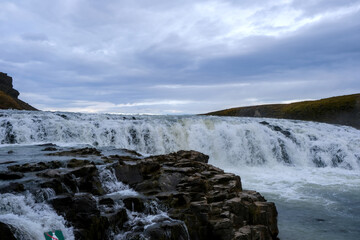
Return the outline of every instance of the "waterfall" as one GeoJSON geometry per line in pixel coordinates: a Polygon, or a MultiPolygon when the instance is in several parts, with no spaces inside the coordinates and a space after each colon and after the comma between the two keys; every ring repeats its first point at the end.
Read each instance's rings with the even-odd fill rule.
{"type": "Polygon", "coordinates": [[[350,127],[332,125],[312,122],[270,119],[220,117],[198,116],[130,116],[106,114],[92,114],[48,112],[0,111],[0,145],[53,143],[66,146],[71,145],[85,144],[99,147],[110,146],[135,150],[144,154],[162,154],[180,150],[196,150],[210,155],[210,162],[223,167],[233,166],[237,167],[246,165],[251,166],[262,165],[273,166],[278,165],[304,167],[336,167],[358,171],[360,167],[360,131],[350,127]]]}

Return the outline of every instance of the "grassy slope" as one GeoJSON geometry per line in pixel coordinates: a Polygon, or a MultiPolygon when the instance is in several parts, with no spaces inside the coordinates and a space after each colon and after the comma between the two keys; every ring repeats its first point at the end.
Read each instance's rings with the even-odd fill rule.
{"type": "Polygon", "coordinates": [[[323,122],[353,126],[360,129],[360,94],[354,94],[343,96],[334,97],[313,101],[307,101],[288,104],[279,104],[263,105],[246,107],[234,108],[208,113],[205,115],[230,116],[259,117],[280,118],[304,120],[323,122]]]}
{"type": "Polygon", "coordinates": [[[0,109],[9,109],[28,110],[37,110],[28,104],[20,100],[16,99],[13,98],[1,91],[0,92],[0,109]]]}

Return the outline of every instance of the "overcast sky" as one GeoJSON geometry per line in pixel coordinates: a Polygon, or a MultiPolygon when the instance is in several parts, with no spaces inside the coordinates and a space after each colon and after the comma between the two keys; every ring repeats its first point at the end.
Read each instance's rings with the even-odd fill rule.
{"type": "Polygon", "coordinates": [[[159,0],[100,0],[0,0],[0,71],[7,73],[14,78],[14,87],[19,90],[21,99],[42,110],[93,112],[171,114],[183,114],[202,113],[232,107],[310,99],[314,99],[360,92],[360,0],[289,0],[265,1],[254,0],[222,1],[184,0],[179,1],[159,0]]]}

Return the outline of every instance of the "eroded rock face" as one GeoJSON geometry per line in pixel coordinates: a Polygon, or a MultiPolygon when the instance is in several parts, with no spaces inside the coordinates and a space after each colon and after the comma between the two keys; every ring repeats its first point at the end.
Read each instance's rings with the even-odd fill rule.
{"type": "Polygon", "coordinates": [[[263,240],[277,239],[278,230],[277,225],[277,212],[274,204],[268,202],[258,193],[254,191],[246,191],[242,189],[240,177],[233,174],[228,173],[207,163],[209,157],[196,151],[180,151],[175,153],[144,158],[137,154],[123,156],[117,155],[103,156],[99,150],[90,148],[52,153],[51,156],[70,156],[68,161],[57,161],[41,162],[33,164],[14,165],[7,167],[10,171],[3,177],[12,179],[18,177],[22,177],[16,183],[10,181],[8,185],[0,189],[0,192],[20,192],[28,190],[48,203],[73,226],[76,239],[113,239],[115,234],[123,234],[123,239],[156,239],[173,240],[177,239],[208,240],[250,240],[254,239],[263,240]],[[110,193],[107,186],[103,184],[101,172],[105,170],[115,173],[117,179],[127,184],[141,194],[127,196],[116,196],[110,193]],[[155,214],[154,204],[167,212],[168,216],[158,215],[156,220],[150,225],[145,226],[136,216],[155,214]],[[23,179],[27,179],[31,175],[35,179],[30,182],[19,182],[23,179]],[[53,195],[41,194],[50,190],[55,193],[53,195]],[[81,156],[82,161],[73,157],[81,156]],[[82,158],[91,157],[91,161],[82,158]]]}
{"type": "Polygon", "coordinates": [[[6,238],[6,240],[16,240],[16,237],[14,236],[12,227],[4,223],[0,222],[0,236],[6,238]]]}
{"type": "Polygon", "coordinates": [[[147,196],[155,197],[169,208],[169,215],[173,218],[184,221],[188,229],[191,239],[224,239],[276,239],[278,233],[277,222],[277,212],[274,204],[267,202],[258,192],[242,190],[240,177],[233,174],[228,173],[207,163],[209,157],[196,151],[181,151],[171,154],[151,157],[143,159],[123,160],[119,157],[118,162],[112,165],[119,180],[128,184],[137,191],[147,196]]]}
{"type": "Polygon", "coordinates": [[[13,88],[13,81],[12,77],[9,76],[5,73],[0,72],[0,91],[2,91],[12,97],[16,99],[18,98],[19,94],[19,92],[13,88]]]}
{"type": "Polygon", "coordinates": [[[8,109],[29,110],[37,110],[37,109],[22,101],[22,100],[18,99],[19,94],[20,94],[17,90],[13,88],[13,81],[12,77],[8,76],[6,73],[0,72],[0,109],[8,109]]]}

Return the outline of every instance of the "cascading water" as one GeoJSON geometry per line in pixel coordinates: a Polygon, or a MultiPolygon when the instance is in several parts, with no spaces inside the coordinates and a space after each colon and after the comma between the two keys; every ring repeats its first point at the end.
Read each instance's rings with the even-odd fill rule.
{"type": "MultiPolygon", "coordinates": [[[[163,211],[155,201],[148,201],[145,205],[145,211],[141,213],[134,211],[127,210],[127,213],[129,220],[125,223],[127,231],[123,231],[119,232],[113,234],[113,239],[118,240],[134,239],[130,237],[135,231],[135,230],[139,225],[144,227],[140,230],[145,232],[147,228],[157,225],[160,222],[179,222],[187,233],[186,226],[182,222],[172,219],[167,215],[166,211],[163,211]]],[[[101,182],[108,194],[106,196],[114,200],[116,205],[123,207],[123,198],[140,195],[126,185],[118,181],[116,177],[114,172],[111,171],[104,166],[99,167],[101,182]]],[[[140,234],[140,239],[148,239],[144,235],[140,234]]],[[[188,235],[188,240],[190,239],[188,235]]]]}
{"type": "Polygon", "coordinates": [[[337,167],[356,170],[360,170],[360,136],[359,131],[349,127],[340,127],[331,125],[308,122],[269,119],[265,122],[261,119],[204,117],[198,116],[178,117],[156,116],[137,116],[137,117],[103,114],[56,113],[39,112],[2,111],[0,117],[0,144],[34,144],[51,142],[60,145],[72,145],[87,144],[101,147],[110,146],[135,150],[145,154],[159,154],[182,150],[194,149],[210,155],[212,163],[223,166],[264,165],[280,165],[316,167],[337,167]]]}
{"type": "Polygon", "coordinates": [[[280,238],[289,239],[324,239],[356,239],[360,234],[360,230],[352,226],[360,225],[360,191],[358,187],[360,183],[360,131],[353,128],[312,122],[269,119],[192,116],[128,116],[104,114],[56,113],[46,112],[0,111],[0,146],[6,147],[14,144],[23,145],[31,145],[50,142],[62,146],[92,145],[100,148],[111,147],[131,149],[145,154],[159,154],[182,150],[196,150],[209,155],[211,164],[240,175],[245,188],[257,190],[265,195],[270,201],[274,201],[279,210],[280,238]]]}
{"type": "MultiPolygon", "coordinates": [[[[0,221],[10,225],[16,230],[15,235],[17,239],[22,240],[44,239],[44,232],[49,229],[61,229],[65,238],[69,240],[73,240],[74,237],[72,228],[66,227],[66,223],[63,217],[57,215],[55,211],[43,202],[37,202],[35,198],[32,194],[28,193],[25,195],[18,195],[8,193],[4,194],[0,194],[0,221]]],[[[5,235],[0,237],[6,237],[5,235]]]]}

